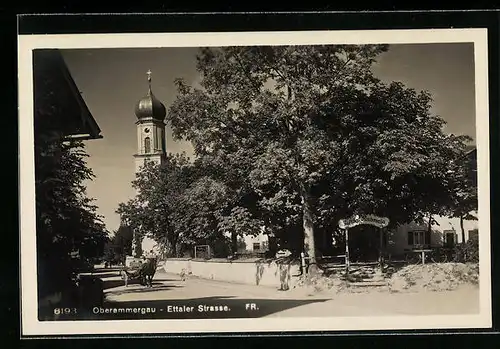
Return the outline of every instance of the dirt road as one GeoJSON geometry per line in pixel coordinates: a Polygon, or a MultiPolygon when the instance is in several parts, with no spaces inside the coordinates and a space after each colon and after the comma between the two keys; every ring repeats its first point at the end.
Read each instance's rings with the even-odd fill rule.
{"type": "Polygon", "coordinates": [[[152,289],[136,284],[123,287],[123,282],[116,274],[103,275],[107,308],[148,308],[150,313],[142,314],[113,314],[111,318],[198,318],[281,317],[308,317],[421,315],[473,314],[479,312],[479,289],[473,287],[460,289],[455,291],[410,293],[367,292],[359,293],[342,293],[326,292],[312,295],[300,290],[282,291],[267,287],[235,284],[217,281],[193,278],[182,281],[178,276],[159,271],[156,275],[152,289]]]}

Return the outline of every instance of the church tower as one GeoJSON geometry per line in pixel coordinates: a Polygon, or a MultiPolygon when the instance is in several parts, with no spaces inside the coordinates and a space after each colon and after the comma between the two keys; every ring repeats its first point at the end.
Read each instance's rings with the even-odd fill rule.
{"type": "MultiPolygon", "coordinates": [[[[151,82],[151,71],[147,71],[148,89],[146,96],[139,100],[136,104],[135,109],[137,133],[137,152],[134,156],[135,160],[135,170],[136,174],[140,172],[145,163],[151,161],[158,165],[163,164],[166,158],[165,124],[166,108],[152,93],[151,82]]],[[[156,249],[156,242],[148,237],[144,237],[140,242],[134,234],[133,245],[133,257],[139,257],[144,253],[148,254],[156,249]]]]}
{"type": "Polygon", "coordinates": [[[148,91],[147,95],[138,101],[135,107],[135,113],[138,120],[136,121],[137,131],[137,153],[134,155],[135,159],[135,170],[137,174],[146,161],[152,161],[159,165],[164,162],[166,154],[165,131],[165,124],[164,120],[166,115],[166,107],[153,95],[151,87],[151,71],[147,71],[148,83],[148,91]]]}

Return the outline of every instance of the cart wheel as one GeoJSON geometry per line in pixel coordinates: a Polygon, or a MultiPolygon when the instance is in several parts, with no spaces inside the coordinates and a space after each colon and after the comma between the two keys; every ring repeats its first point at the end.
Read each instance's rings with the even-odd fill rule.
{"type": "Polygon", "coordinates": [[[412,253],[407,253],[405,258],[407,263],[410,264],[418,264],[420,261],[420,257],[412,253]]]}

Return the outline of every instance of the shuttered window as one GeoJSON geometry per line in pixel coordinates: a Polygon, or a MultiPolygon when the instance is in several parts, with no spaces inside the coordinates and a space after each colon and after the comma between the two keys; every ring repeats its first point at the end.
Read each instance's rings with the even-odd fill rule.
{"type": "Polygon", "coordinates": [[[408,231],[408,245],[412,245],[414,244],[413,233],[411,230],[409,233],[408,231]]]}
{"type": "Polygon", "coordinates": [[[408,245],[413,246],[419,246],[430,245],[431,243],[431,233],[432,232],[428,231],[418,230],[420,231],[412,231],[408,232],[408,245]]]}

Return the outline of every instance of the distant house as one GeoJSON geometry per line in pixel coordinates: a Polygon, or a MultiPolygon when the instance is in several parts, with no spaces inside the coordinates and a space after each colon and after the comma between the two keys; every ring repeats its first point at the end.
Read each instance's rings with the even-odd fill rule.
{"type": "Polygon", "coordinates": [[[269,250],[269,239],[268,235],[262,232],[255,236],[245,236],[244,238],[245,246],[245,250],[247,251],[258,252],[265,252],[269,250]]]}
{"type": "MultiPolygon", "coordinates": [[[[264,233],[263,230],[256,235],[245,235],[239,239],[239,243],[238,252],[242,253],[246,252],[250,252],[263,253],[269,251],[269,238],[268,234],[264,233]]],[[[224,234],[227,238],[231,238],[231,234],[229,232],[224,234]]]]}

